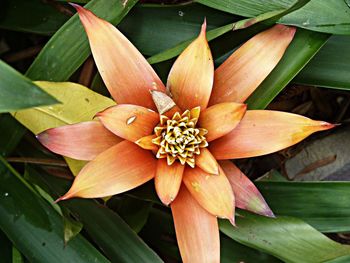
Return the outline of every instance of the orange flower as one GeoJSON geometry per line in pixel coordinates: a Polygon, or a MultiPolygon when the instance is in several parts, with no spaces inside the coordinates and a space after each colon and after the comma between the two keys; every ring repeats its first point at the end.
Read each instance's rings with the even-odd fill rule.
{"type": "Polygon", "coordinates": [[[277,25],[257,35],[244,44],[215,71],[211,52],[206,39],[206,25],[205,21],[199,36],[180,55],[171,69],[166,87],[141,54],[116,28],[78,5],[74,5],[88,36],[92,52],[100,73],[112,96],[119,105],[111,107],[97,114],[97,120],[50,129],[38,135],[38,140],[53,152],[77,159],[90,161],[78,174],[71,188],[59,201],[75,197],[96,198],[118,194],[134,188],[154,178],[157,194],[165,205],[171,205],[179,248],[184,262],[220,262],[220,249],[217,217],[229,219],[234,224],[234,206],[267,216],[274,216],[255,186],[229,159],[252,157],[271,153],[293,145],[314,132],[333,128],[331,124],[306,118],[295,114],[263,110],[247,110],[243,103],[278,63],[294,35],[295,28],[277,25]]]}

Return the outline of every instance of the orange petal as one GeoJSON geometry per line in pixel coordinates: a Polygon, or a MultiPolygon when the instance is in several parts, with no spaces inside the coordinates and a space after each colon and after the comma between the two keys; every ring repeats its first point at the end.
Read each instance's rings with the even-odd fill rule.
{"type": "Polygon", "coordinates": [[[220,161],[220,166],[224,171],[230,183],[234,193],[235,199],[235,206],[255,213],[270,217],[274,217],[273,213],[265,201],[263,197],[259,191],[246,175],[241,172],[232,162],[228,161],[220,161]]]}
{"type": "Polygon", "coordinates": [[[82,23],[89,39],[91,50],[100,73],[110,93],[117,103],[124,104],[134,104],[143,106],[149,108],[156,109],[151,97],[150,90],[156,90],[165,91],[165,87],[155,72],[142,55],[122,33],[112,25],[106,21],[97,17],[91,12],[77,5],[74,5],[78,12],[82,23]]]}
{"type": "Polygon", "coordinates": [[[130,141],[134,142],[143,137],[151,134],[154,128],[159,121],[159,115],[152,110],[139,106],[127,104],[121,104],[108,108],[102,112],[101,112],[96,115],[101,121],[104,126],[112,132],[121,137],[130,141]]]}
{"type": "Polygon", "coordinates": [[[207,148],[202,148],[201,150],[200,148],[200,153],[195,159],[195,164],[204,171],[210,174],[217,175],[219,174],[219,166],[215,158],[214,157],[207,148]]]}
{"type": "Polygon", "coordinates": [[[167,88],[176,104],[183,110],[190,109],[199,106],[204,110],[207,106],[211,92],[213,83],[214,71],[213,59],[206,38],[206,22],[203,22],[202,29],[197,39],[192,42],[180,55],[175,62],[169,74],[167,84],[167,88]]]}
{"type": "Polygon", "coordinates": [[[57,201],[69,199],[73,197],[92,198],[98,198],[118,194],[134,188],[148,181],[154,177],[156,169],[156,160],[150,151],[144,150],[133,143],[128,141],[123,141],[100,154],[92,161],[85,166],[76,177],[70,190],[62,197],[57,201]]]}
{"type": "Polygon", "coordinates": [[[180,192],[175,200],[171,205],[171,208],[175,227],[177,240],[183,263],[220,263],[220,244],[218,223],[216,217],[210,214],[196,202],[186,188],[182,186],[180,192]]]}
{"type": "Polygon", "coordinates": [[[150,135],[146,136],[145,136],[141,138],[134,142],[142,148],[148,150],[156,151],[160,148],[151,141],[157,137],[155,134],[150,135]]]}
{"type": "Polygon", "coordinates": [[[226,60],[215,72],[215,80],[212,95],[210,101],[210,106],[222,102],[244,102],[262,82],[269,74],[281,59],[285,51],[292,40],[295,33],[295,28],[282,25],[276,25],[270,29],[258,34],[245,43],[226,60]]]}
{"type": "Polygon", "coordinates": [[[37,135],[38,140],[51,151],[61,155],[80,160],[93,160],[97,155],[111,147],[122,141],[119,137],[109,131],[98,121],[89,121],[70,125],[67,125],[56,128],[49,129],[37,135]]]}
{"type": "Polygon", "coordinates": [[[210,150],[215,157],[220,160],[224,159],[243,158],[258,156],[267,154],[281,150],[297,143],[316,131],[327,130],[335,126],[323,121],[315,121],[300,115],[277,111],[259,110],[247,111],[237,128],[225,136],[210,143],[210,150]]]}
{"type": "Polygon", "coordinates": [[[195,199],[199,202],[200,205],[210,213],[221,218],[225,218],[229,219],[234,224],[234,197],[232,189],[229,182],[221,168],[219,168],[219,175],[215,176],[212,176],[205,172],[201,169],[197,167],[194,168],[186,167],[183,177],[183,180],[187,188],[195,199]]]}
{"type": "Polygon", "coordinates": [[[177,195],[181,185],[183,172],[185,166],[178,162],[174,162],[172,165],[168,165],[166,159],[159,159],[157,162],[157,168],[155,178],[155,185],[156,191],[159,197],[163,204],[168,205],[175,199],[177,195]]]}
{"type": "Polygon", "coordinates": [[[209,142],[221,137],[232,131],[239,123],[246,111],[247,105],[243,104],[231,102],[226,102],[228,103],[223,103],[217,104],[206,109],[202,112],[199,118],[199,126],[204,128],[208,130],[208,134],[206,136],[207,141],[209,142]]]}

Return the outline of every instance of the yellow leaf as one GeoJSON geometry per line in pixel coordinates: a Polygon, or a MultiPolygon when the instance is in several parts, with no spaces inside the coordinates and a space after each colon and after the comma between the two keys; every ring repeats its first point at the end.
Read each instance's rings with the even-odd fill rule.
{"type": "MultiPolygon", "coordinates": [[[[34,83],[62,103],[50,106],[39,107],[13,112],[12,115],[21,123],[35,134],[37,134],[47,129],[80,122],[85,121],[92,120],[96,113],[116,104],[112,99],[103,96],[81,85],[69,82],[56,82],[37,81],[34,83]]],[[[76,175],[80,170],[84,166],[85,162],[67,158],[65,158],[72,172],[76,175]]]]}

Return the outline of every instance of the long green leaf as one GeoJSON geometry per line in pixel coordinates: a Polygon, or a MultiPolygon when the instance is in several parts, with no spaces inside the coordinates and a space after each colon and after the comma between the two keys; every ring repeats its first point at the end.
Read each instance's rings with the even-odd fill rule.
{"type": "MultiPolygon", "coordinates": [[[[281,18],[278,22],[283,24],[292,25],[311,30],[325,33],[350,35],[350,24],[349,7],[345,1],[339,0],[330,0],[326,1],[322,0],[310,0],[305,6],[281,18]]],[[[198,2],[220,10],[234,14],[249,17],[253,17],[268,12],[277,10],[283,8],[287,8],[293,5],[297,1],[293,0],[229,0],[225,1],[217,0],[195,0],[198,2]]]]}
{"type": "Polygon", "coordinates": [[[293,81],[297,83],[322,87],[350,90],[350,52],[345,52],[349,49],[350,43],[350,36],[332,36],[316,55],[296,77],[293,81]]]}
{"type": "Polygon", "coordinates": [[[59,27],[69,18],[69,14],[64,14],[57,9],[52,5],[47,2],[39,0],[15,0],[2,0],[2,6],[0,24],[0,28],[11,30],[34,33],[38,34],[47,35],[51,35],[56,32],[59,27]],[[30,10],[30,15],[28,15],[28,10],[30,10]]]}
{"type": "Polygon", "coordinates": [[[136,5],[118,26],[118,27],[143,54],[149,56],[154,55],[172,47],[179,43],[193,38],[197,36],[205,17],[207,21],[207,29],[211,30],[239,19],[237,17],[199,4],[175,5],[143,5],[136,5]]]}
{"type": "Polygon", "coordinates": [[[7,112],[27,108],[44,105],[48,105],[58,103],[58,101],[48,94],[42,90],[32,82],[7,64],[0,60],[0,112],[7,112]]]}
{"type": "Polygon", "coordinates": [[[295,37],[281,60],[275,68],[252,95],[249,98],[247,102],[250,109],[264,109],[283,89],[302,69],[327,41],[330,35],[321,33],[298,29],[295,37]]]}
{"type": "Polygon", "coordinates": [[[312,0],[302,8],[281,18],[278,22],[284,24],[297,26],[303,28],[310,30],[327,33],[336,34],[346,35],[350,35],[350,9],[348,5],[345,1],[339,0],[312,0]]]}
{"type": "Polygon", "coordinates": [[[12,244],[11,242],[4,233],[0,230],[0,254],[2,258],[3,262],[11,262],[12,250],[12,244]]]}
{"type": "Polygon", "coordinates": [[[9,238],[25,257],[32,262],[41,263],[56,263],[67,262],[84,263],[88,262],[105,263],[110,262],[88,242],[83,237],[79,235],[73,240],[68,245],[64,246],[63,239],[63,229],[62,220],[58,213],[44,200],[37,195],[4,160],[0,156],[0,228],[9,238]]]}
{"type": "Polygon", "coordinates": [[[275,256],[280,259],[286,262],[307,263],[323,262],[347,255],[350,255],[350,246],[342,245],[328,238],[310,226],[299,219],[286,217],[270,218],[251,214],[241,211],[242,217],[237,217],[237,227],[233,227],[227,220],[220,220],[220,230],[227,235],[238,242],[275,256]]]}
{"type": "MultiPolygon", "coordinates": [[[[34,80],[39,80],[62,81],[66,80],[74,73],[90,54],[89,44],[84,30],[80,22],[77,14],[76,14],[66,22],[55,34],[45,46],[26,73],[28,77],[34,80]]],[[[130,10],[137,1],[138,0],[130,0],[125,2],[118,0],[91,0],[85,7],[104,19],[114,24],[118,24],[121,20],[130,10]]]]}
{"type": "MultiPolygon", "coordinates": [[[[207,31],[207,37],[208,41],[213,40],[229,32],[238,30],[246,28],[250,26],[277,16],[286,11],[287,10],[279,10],[270,12],[262,14],[256,17],[249,19],[245,19],[228,24],[224,26],[207,31]]],[[[193,38],[176,45],[175,46],[155,55],[148,58],[148,63],[153,64],[165,61],[175,57],[181,53],[193,40],[193,38]]]]}
{"type": "Polygon", "coordinates": [[[9,114],[1,114],[0,117],[1,136],[0,137],[0,155],[1,155],[5,156],[9,154],[14,150],[24,134],[25,134],[26,129],[21,125],[9,114]]]}
{"type": "Polygon", "coordinates": [[[271,208],[277,215],[297,217],[305,221],[320,231],[325,232],[341,232],[350,231],[350,209],[349,205],[350,195],[350,182],[255,182],[271,208]]]}
{"type": "MultiPolygon", "coordinates": [[[[137,235],[120,217],[119,215],[106,207],[99,204],[92,200],[82,199],[75,199],[59,203],[69,209],[72,213],[78,217],[83,224],[85,229],[91,237],[103,250],[110,259],[114,262],[123,262],[127,263],[132,262],[157,263],[163,262],[137,235]]],[[[39,172],[32,168],[28,167],[27,171],[31,179],[42,186],[47,188],[54,194],[56,198],[67,190],[67,182],[61,182],[63,181],[46,174],[45,172],[39,172]]]]}

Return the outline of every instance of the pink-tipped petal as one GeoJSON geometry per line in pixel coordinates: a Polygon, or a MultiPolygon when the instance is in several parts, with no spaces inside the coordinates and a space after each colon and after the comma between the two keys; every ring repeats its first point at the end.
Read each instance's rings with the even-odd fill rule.
{"type": "Polygon", "coordinates": [[[206,108],[209,100],[213,84],[214,70],[213,60],[206,37],[206,23],[204,22],[200,33],[197,39],[192,42],[180,55],[175,62],[169,74],[167,84],[167,89],[175,102],[182,110],[191,109],[195,107],[200,106],[202,110],[206,108]]]}
{"type": "Polygon", "coordinates": [[[334,127],[334,125],[323,121],[316,121],[297,114],[276,111],[262,110],[248,110],[240,123],[234,130],[225,136],[210,143],[210,150],[217,160],[253,157],[267,154],[275,152],[296,144],[311,134],[318,131],[327,130],[334,127]]]}
{"type": "Polygon", "coordinates": [[[176,161],[172,165],[168,165],[166,159],[159,159],[157,162],[157,168],[155,178],[155,185],[156,191],[159,197],[163,204],[168,205],[175,199],[177,195],[181,185],[183,172],[185,166],[176,161]]]}
{"type": "Polygon", "coordinates": [[[219,138],[225,135],[233,130],[237,126],[244,115],[247,107],[246,104],[243,104],[231,102],[223,103],[214,105],[208,108],[201,112],[199,119],[199,126],[208,130],[208,134],[206,136],[206,140],[209,142],[219,138]]]}
{"type": "Polygon", "coordinates": [[[183,181],[189,191],[202,207],[212,214],[221,218],[226,218],[234,221],[234,195],[231,187],[229,182],[221,168],[219,168],[219,174],[214,176],[209,174],[205,172],[201,169],[197,167],[194,168],[186,167],[183,177],[183,181]]]}
{"type": "Polygon", "coordinates": [[[72,186],[66,194],[58,200],[66,200],[74,197],[89,198],[97,198],[109,196],[121,193],[132,189],[150,180],[155,176],[156,166],[156,160],[151,152],[140,148],[140,147],[133,143],[128,141],[123,141],[100,154],[85,166],[76,177],[72,186]]]}
{"type": "Polygon", "coordinates": [[[239,208],[243,209],[262,215],[270,217],[274,217],[274,215],[261,194],[254,184],[250,180],[249,178],[238,169],[236,165],[229,161],[220,161],[219,163],[221,167],[224,171],[230,183],[234,193],[235,197],[235,206],[239,208]]]}
{"type": "Polygon", "coordinates": [[[159,115],[152,110],[145,108],[141,106],[126,104],[121,104],[119,105],[110,107],[96,115],[101,121],[104,126],[109,130],[120,137],[130,141],[135,142],[141,138],[150,135],[153,131],[154,128],[159,121],[159,115]]]}
{"type": "Polygon", "coordinates": [[[70,125],[67,125],[56,128],[49,129],[37,135],[38,140],[47,148],[51,151],[61,155],[80,160],[92,160],[99,154],[122,141],[123,140],[105,128],[99,121],[89,121],[70,125]]]}
{"type": "Polygon", "coordinates": [[[80,19],[86,31],[90,44],[91,50],[99,71],[110,93],[117,103],[124,104],[133,104],[142,106],[156,110],[149,90],[156,90],[165,91],[165,87],[150,65],[142,55],[122,33],[111,24],[104,20],[97,17],[90,11],[78,5],[74,5],[79,14],[80,19]]]}
{"type": "Polygon", "coordinates": [[[222,102],[244,102],[254,91],[270,73],[280,60],[288,46],[292,40],[296,30],[295,28],[282,25],[275,25],[274,27],[256,35],[244,44],[236,51],[215,71],[214,86],[210,102],[210,106],[222,102]]]}
{"type": "Polygon", "coordinates": [[[185,263],[220,263],[220,244],[218,223],[216,217],[210,214],[197,203],[188,191],[186,187],[182,186],[178,195],[174,202],[171,204],[171,208],[175,227],[177,240],[182,260],[185,263]]]}

